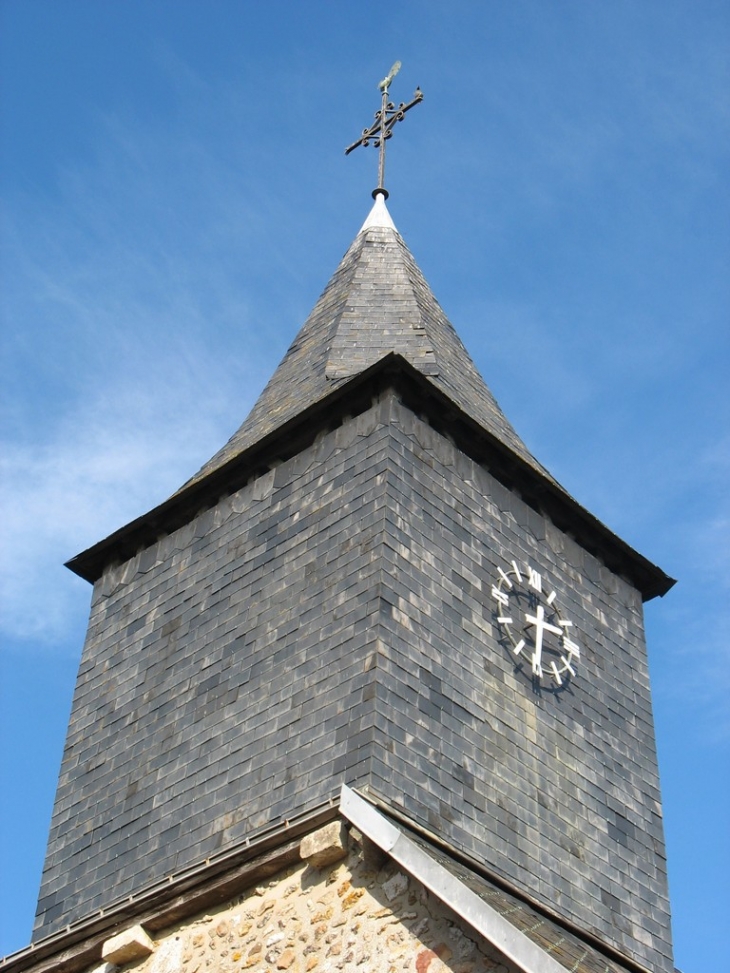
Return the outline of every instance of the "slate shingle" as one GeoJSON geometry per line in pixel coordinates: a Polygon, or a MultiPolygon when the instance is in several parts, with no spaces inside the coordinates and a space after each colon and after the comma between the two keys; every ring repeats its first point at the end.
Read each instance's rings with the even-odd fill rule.
{"type": "Polygon", "coordinates": [[[352,244],[246,420],[229,441],[186,485],[198,482],[282,424],[393,351],[401,355],[450,397],[452,401],[548,479],[555,482],[546,469],[534,458],[505,417],[429,287],[408,248],[388,217],[380,221],[369,219],[352,244]]]}

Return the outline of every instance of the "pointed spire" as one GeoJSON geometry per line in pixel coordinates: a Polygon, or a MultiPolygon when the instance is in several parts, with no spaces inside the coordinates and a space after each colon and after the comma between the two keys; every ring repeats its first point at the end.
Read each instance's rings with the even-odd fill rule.
{"type": "Polygon", "coordinates": [[[199,511],[209,495],[221,496],[221,483],[228,479],[227,465],[242,457],[243,462],[234,477],[247,467],[243,453],[271,436],[266,450],[278,449],[276,432],[303,415],[326,411],[328,397],[339,398],[335,412],[347,405],[348,385],[353,385],[353,400],[362,402],[360,376],[395,354],[406,361],[441,397],[444,416],[451,411],[443,396],[455,406],[452,417],[462,442],[472,441],[479,450],[481,438],[475,424],[486,432],[486,441],[501,443],[500,460],[510,481],[517,469],[524,497],[533,496],[557,524],[569,523],[572,534],[591,551],[602,551],[606,564],[618,573],[632,578],[646,600],[665,593],[675,582],[633,550],[576,503],[532,455],[506,419],[427,284],[388,213],[383,194],[376,194],[375,203],[362,227],[285,356],[241,427],[201,470],[165,502],[71,560],[67,566],[82,577],[95,583],[111,560],[116,563],[155,541],[163,531],[172,531],[189,522],[191,511],[199,511]]]}
{"type": "Polygon", "coordinates": [[[373,207],[363,225],[305,323],[248,416],[230,440],[185,486],[200,480],[389,354],[397,353],[425,375],[463,411],[543,475],[556,482],[529,452],[505,417],[434,296],[391,219],[382,193],[376,193],[373,207]]]}

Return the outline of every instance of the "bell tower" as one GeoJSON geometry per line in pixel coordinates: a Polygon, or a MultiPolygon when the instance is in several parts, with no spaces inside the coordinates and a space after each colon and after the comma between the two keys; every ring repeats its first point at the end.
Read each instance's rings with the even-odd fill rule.
{"type": "Polygon", "coordinates": [[[38,906],[34,942],[41,943],[79,925],[150,900],[261,840],[290,833],[294,821],[321,821],[336,814],[342,787],[456,867],[542,915],[553,933],[538,947],[559,958],[562,935],[604,961],[603,970],[673,971],[660,797],[641,602],[665,593],[674,582],[582,508],[532,455],[503,414],[420,272],[386,208],[385,192],[377,192],[373,209],[248,417],[224,447],[172,497],[69,562],[71,569],[93,584],[91,614],[72,709],[38,906]]]}

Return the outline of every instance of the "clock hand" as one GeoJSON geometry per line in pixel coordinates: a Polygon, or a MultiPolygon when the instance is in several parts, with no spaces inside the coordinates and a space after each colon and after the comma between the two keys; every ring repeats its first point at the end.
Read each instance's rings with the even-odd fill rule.
{"type": "Polygon", "coordinates": [[[562,629],[557,626],[552,625],[545,620],[545,614],[543,605],[538,604],[535,617],[526,613],[525,616],[526,623],[535,625],[535,648],[532,663],[532,668],[533,674],[539,677],[542,675],[541,662],[541,658],[543,642],[543,633],[547,631],[555,634],[562,635],[562,629]]]}

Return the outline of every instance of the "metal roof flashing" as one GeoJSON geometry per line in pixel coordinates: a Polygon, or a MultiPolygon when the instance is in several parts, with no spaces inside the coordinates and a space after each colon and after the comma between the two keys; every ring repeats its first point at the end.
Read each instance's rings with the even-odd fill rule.
{"type": "Polygon", "coordinates": [[[488,878],[456,858],[446,850],[438,850],[427,838],[409,830],[407,817],[403,825],[387,816],[388,808],[381,809],[343,783],[340,794],[340,812],[356,829],[452,910],[524,973],[564,973],[568,969],[576,973],[646,973],[645,968],[597,940],[587,943],[577,931],[566,926],[535,903],[531,904],[488,878]]]}
{"type": "Polygon", "coordinates": [[[565,973],[565,968],[550,957],[486,903],[451,875],[373,807],[343,784],[340,799],[341,813],[362,833],[379,847],[496,947],[525,973],[565,973]]]}

